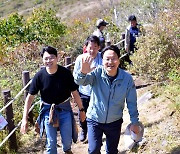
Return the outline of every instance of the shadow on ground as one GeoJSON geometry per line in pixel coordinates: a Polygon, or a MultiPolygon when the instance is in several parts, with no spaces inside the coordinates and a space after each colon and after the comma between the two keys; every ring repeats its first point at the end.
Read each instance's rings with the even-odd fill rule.
{"type": "Polygon", "coordinates": [[[171,154],[180,154],[180,145],[176,147],[171,151],[171,154]]]}

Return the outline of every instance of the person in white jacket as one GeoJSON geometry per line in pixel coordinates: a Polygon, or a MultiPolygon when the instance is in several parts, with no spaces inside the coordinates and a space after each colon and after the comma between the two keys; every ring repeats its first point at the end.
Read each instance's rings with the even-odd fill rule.
{"type": "Polygon", "coordinates": [[[96,26],[97,28],[93,33],[93,35],[97,36],[99,38],[100,42],[100,53],[102,50],[105,46],[105,37],[103,33],[104,28],[109,24],[109,23],[102,19],[98,19],[96,22],[96,26]]]}

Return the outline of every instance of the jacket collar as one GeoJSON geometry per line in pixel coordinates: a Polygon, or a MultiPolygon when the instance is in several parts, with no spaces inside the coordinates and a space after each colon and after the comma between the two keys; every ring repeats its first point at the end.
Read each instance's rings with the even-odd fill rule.
{"type": "MultiPolygon", "coordinates": [[[[124,71],[122,69],[118,68],[118,76],[117,74],[116,80],[122,80],[124,77],[124,71]]],[[[108,77],[104,68],[103,66],[102,68],[102,77],[107,79],[108,77]]]]}

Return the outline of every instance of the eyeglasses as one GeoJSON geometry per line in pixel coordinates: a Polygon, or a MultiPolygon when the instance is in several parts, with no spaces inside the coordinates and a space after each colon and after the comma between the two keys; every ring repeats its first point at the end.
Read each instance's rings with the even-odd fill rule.
{"type": "Polygon", "coordinates": [[[103,58],[103,60],[108,62],[111,61],[116,62],[120,59],[116,58],[103,58]]]}
{"type": "Polygon", "coordinates": [[[56,56],[52,56],[48,57],[44,57],[44,61],[54,61],[56,58],[56,56]]]}

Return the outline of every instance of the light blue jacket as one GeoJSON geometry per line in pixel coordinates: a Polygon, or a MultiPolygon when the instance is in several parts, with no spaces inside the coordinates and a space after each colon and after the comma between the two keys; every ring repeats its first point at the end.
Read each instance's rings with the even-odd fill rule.
{"type": "Polygon", "coordinates": [[[118,70],[118,74],[115,80],[111,84],[109,79],[108,78],[104,69],[103,66],[100,66],[94,70],[86,75],[81,73],[79,69],[79,73],[74,76],[75,82],[79,85],[86,85],[90,84],[92,88],[92,92],[91,93],[89,106],[86,114],[87,118],[89,118],[97,122],[102,123],[110,123],[119,120],[123,115],[123,111],[125,103],[126,102],[127,103],[127,107],[129,111],[130,117],[131,122],[134,124],[138,123],[139,118],[138,120],[137,99],[136,88],[133,80],[131,75],[123,70],[119,68],[118,70]]]}
{"type": "MultiPolygon", "coordinates": [[[[79,55],[76,59],[74,68],[73,72],[73,76],[74,76],[78,73],[81,68],[82,64],[82,58],[83,54],[79,55]]],[[[91,86],[89,85],[84,86],[80,85],[79,88],[79,92],[85,95],[90,96],[91,92],[91,86]]],[[[96,58],[92,61],[91,65],[92,69],[93,67],[97,67],[98,65],[102,65],[102,58],[100,52],[98,52],[96,58]]]]}

